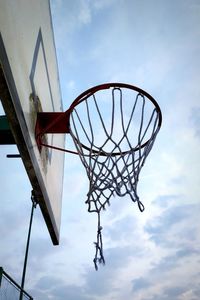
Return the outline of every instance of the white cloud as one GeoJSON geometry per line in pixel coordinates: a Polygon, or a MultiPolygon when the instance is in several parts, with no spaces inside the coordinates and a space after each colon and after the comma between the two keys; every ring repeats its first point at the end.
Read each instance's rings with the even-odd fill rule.
{"type": "Polygon", "coordinates": [[[80,12],[78,16],[78,18],[80,21],[80,23],[87,24],[91,22],[91,13],[90,8],[87,2],[88,1],[81,1],[81,5],[80,12]]]}

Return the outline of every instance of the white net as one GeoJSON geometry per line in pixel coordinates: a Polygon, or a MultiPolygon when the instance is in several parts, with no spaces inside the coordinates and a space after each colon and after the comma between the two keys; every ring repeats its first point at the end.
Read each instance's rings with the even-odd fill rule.
{"type": "Polygon", "coordinates": [[[112,89],[100,90],[90,93],[78,102],[80,103],[72,110],[70,117],[70,132],[81,160],[86,170],[89,181],[89,190],[87,197],[88,211],[98,213],[97,238],[95,245],[95,252],[94,263],[97,271],[99,263],[105,263],[103,252],[102,228],[100,220],[101,213],[110,203],[110,198],[114,195],[121,197],[129,195],[132,201],[137,203],[140,211],[144,211],[144,206],[139,199],[137,192],[137,187],[140,171],[154,143],[155,139],[160,127],[161,115],[159,107],[140,92],[123,87],[112,87],[112,89]]]}

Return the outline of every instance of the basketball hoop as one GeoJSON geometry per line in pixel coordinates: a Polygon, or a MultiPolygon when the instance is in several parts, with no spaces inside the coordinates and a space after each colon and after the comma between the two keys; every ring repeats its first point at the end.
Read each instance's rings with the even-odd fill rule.
{"type": "MultiPolygon", "coordinates": [[[[59,150],[78,154],[85,169],[89,180],[89,189],[86,202],[89,212],[96,212],[98,216],[97,235],[97,239],[95,243],[95,251],[94,264],[97,271],[99,263],[105,263],[103,252],[102,232],[102,228],[100,220],[101,212],[110,204],[110,200],[113,195],[122,196],[129,195],[132,201],[136,202],[140,211],[144,211],[144,206],[140,200],[137,191],[137,186],[140,172],[144,164],[147,157],[151,150],[162,122],[162,114],[159,106],[152,96],[141,89],[131,85],[120,83],[108,83],[91,88],[77,97],[68,110],[64,113],[60,113],[49,123],[42,124],[41,120],[37,122],[36,138],[40,147],[45,146],[57,149],[59,148],[47,145],[42,143],[42,137],[45,133],[54,132],[65,132],[70,134],[74,142],[76,148],[76,152],[63,149],[59,150]]],[[[40,119],[45,119],[41,114],[40,119]]]]}

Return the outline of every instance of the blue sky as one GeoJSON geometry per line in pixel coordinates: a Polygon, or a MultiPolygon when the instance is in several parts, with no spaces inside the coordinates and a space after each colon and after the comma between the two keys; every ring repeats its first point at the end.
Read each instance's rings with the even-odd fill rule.
{"type": "MultiPolygon", "coordinates": [[[[151,94],[159,102],[163,115],[163,124],[153,148],[140,175],[138,190],[141,199],[145,206],[145,210],[142,214],[128,197],[112,199],[110,207],[103,213],[104,243],[106,265],[95,272],[93,264],[94,248],[93,243],[96,237],[96,215],[88,213],[85,203],[88,186],[88,179],[78,157],[66,154],[60,246],[52,246],[50,239],[39,208],[35,211],[26,283],[26,289],[35,299],[76,300],[104,299],[171,300],[198,300],[200,295],[200,224],[200,179],[199,174],[200,162],[199,157],[200,135],[200,87],[199,83],[200,69],[200,3],[196,0],[132,0],[93,0],[77,1],[51,0],[51,4],[58,60],[60,81],[64,108],[68,108],[72,101],[83,91],[97,84],[116,81],[129,83],[138,86],[151,94]]],[[[6,154],[18,151],[13,147],[2,146],[0,150],[1,169],[0,178],[1,185],[0,218],[1,245],[0,250],[0,261],[7,272],[20,282],[30,210],[30,195],[31,187],[21,161],[5,159],[6,154]]]]}

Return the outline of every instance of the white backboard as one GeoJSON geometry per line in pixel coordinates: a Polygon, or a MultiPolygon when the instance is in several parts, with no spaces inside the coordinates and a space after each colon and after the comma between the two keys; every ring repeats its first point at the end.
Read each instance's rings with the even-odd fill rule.
{"type": "MultiPolygon", "coordinates": [[[[39,152],[35,139],[35,127],[37,112],[58,112],[62,111],[62,104],[59,84],[59,80],[50,9],[50,5],[48,0],[15,0],[0,0],[0,59],[1,69],[5,78],[10,97],[6,97],[1,100],[9,122],[22,159],[33,188],[40,200],[39,203],[54,245],[59,243],[59,236],[61,216],[61,209],[63,182],[64,154],[55,150],[43,149],[39,152]]],[[[64,147],[64,135],[48,135],[47,139],[49,144],[54,144],[64,147]]]]}

